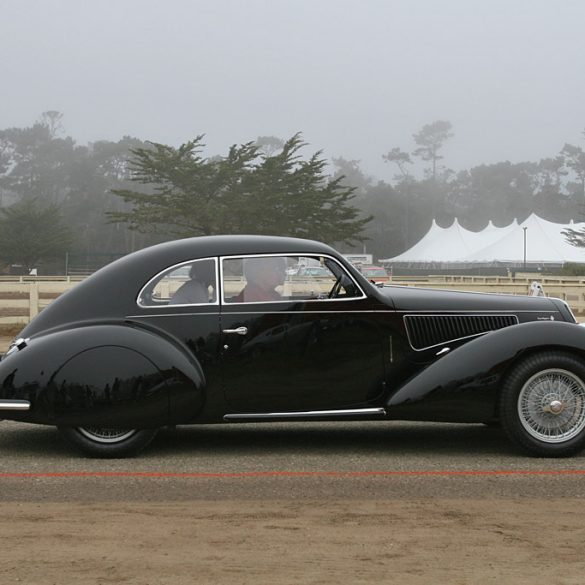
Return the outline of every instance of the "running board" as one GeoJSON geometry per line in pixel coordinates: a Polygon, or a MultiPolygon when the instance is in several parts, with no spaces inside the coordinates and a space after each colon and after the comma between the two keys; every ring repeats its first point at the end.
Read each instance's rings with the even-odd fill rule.
{"type": "Polygon", "coordinates": [[[26,411],[30,410],[30,402],[25,400],[10,400],[0,400],[0,411],[26,411]]]}
{"type": "Polygon", "coordinates": [[[386,412],[384,408],[366,408],[362,409],[332,410],[292,412],[253,413],[248,413],[228,414],[223,417],[225,421],[244,420],[279,419],[296,419],[319,418],[335,418],[350,417],[373,416],[385,416],[386,412]]]}

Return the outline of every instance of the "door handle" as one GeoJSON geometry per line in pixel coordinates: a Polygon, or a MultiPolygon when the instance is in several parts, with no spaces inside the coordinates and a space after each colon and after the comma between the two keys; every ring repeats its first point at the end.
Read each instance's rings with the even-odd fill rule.
{"type": "Polygon", "coordinates": [[[225,334],[236,334],[244,336],[248,333],[248,328],[244,326],[242,326],[235,329],[224,329],[223,332],[225,334]]]}

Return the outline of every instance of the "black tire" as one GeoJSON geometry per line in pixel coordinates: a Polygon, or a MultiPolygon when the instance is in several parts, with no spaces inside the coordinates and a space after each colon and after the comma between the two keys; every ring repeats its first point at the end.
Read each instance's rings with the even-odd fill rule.
{"type": "Polygon", "coordinates": [[[68,443],[87,456],[95,458],[124,458],[134,456],[145,448],[156,436],[158,429],[124,429],[89,427],[59,427],[58,430],[68,443]]]}
{"type": "Polygon", "coordinates": [[[581,451],[585,446],[585,362],[572,355],[557,351],[549,351],[533,355],[518,364],[507,377],[502,388],[500,407],[500,420],[507,435],[514,443],[533,456],[546,457],[566,457],[581,451]]]}

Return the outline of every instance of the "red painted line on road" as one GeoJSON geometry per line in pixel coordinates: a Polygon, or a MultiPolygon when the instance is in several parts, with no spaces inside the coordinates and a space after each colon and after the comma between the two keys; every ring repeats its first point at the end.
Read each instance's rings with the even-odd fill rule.
{"type": "Polygon", "coordinates": [[[0,473],[0,479],[17,478],[157,478],[212,479],[265,478],[277,477],[294,478],[313,478],[326,477],[349,478],[372,477],[423,477],[500,476],[585,476],[585,469],[569,470],[476,470],[472,471],[464,470],[411,471],[272,471],[218,473],[205,472],[75,472],[0,473]]]}

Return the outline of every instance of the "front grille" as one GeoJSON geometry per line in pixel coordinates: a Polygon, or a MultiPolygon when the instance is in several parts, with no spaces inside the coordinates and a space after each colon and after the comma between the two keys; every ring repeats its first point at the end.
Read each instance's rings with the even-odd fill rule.
{"type": "Polygon", "coordinates": [[[414,349],[421,350],[459,339],[478,335],[517,324],[519,319],[514,315],[406,315],[404,319],[410,343],[414,349]]]}

